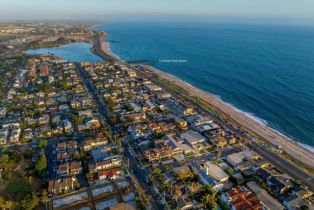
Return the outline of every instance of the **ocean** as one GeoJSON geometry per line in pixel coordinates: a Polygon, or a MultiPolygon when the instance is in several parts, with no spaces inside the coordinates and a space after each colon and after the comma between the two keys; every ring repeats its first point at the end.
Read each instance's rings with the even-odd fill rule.
{"type": "Polygon", "coordinates": [[[94,29],[104,31],[108,33],[107,39],[110,43],[110,50],[123,60],[144,60],[159,69],[175,76],[201,89],[213,94],[251,116],[258,121],[269,126],[300,143],[314,147],[314,27],[308,26],[245,24],[181,23],[157,23],[117,22],[95,26],[94,29]]]}

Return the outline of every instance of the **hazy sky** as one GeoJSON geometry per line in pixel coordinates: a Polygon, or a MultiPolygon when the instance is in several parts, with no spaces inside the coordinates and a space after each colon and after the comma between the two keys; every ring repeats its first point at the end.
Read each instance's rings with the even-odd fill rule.
{"type": "Polygon", "coordinates": [[[273,20],[275,21],[280,20],[301,22],[305,22],[309,23],[314,22],[314,0],[0,0],[0,20],[17,19],[39,19],[43,18],[48,19],[111,19],[122,17],[135,17],[143,16],[147,17],[152,16],[156,18],[170,15],[175,17],[188,16],[227,17],[231,17],[251,19],[264,19],[269,21],[273,20]]]}

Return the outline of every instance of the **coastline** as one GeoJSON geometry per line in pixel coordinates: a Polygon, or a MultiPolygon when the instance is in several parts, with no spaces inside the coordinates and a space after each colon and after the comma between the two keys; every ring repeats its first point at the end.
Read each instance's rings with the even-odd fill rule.
{"type": "MultiPolygon", "coordinates": [[[[286,136],[280,132],[270,127],[265,123],[261,121],[262,119],[257,120],[255,116],[249,113],[247,113],[222,100],[218,97],[210,93],[197,88],[190,84],[174,76],[148,65],[145,65],[146,69],[150,71],[158,76],[163,79],[185,90],[211,105],[221,112],[225,114],[240,125],[246,128],[253,133],[265,140],[269,143],[276,146],[292,157],[306,165],[310,167],[310,168],[314,168],[314,154],[312,148],[308,145],[303,144],[296,141],[286,136]]],[[[107,44],[101,44],[101,50],[102,50],[109,55],[123,62],[120,58],[112,53],[110,49],[109,42],[105,41],[100,41],[107,44]]]]}
{"type": "Polygon", "coordinates": [[[306,148],[302,147],[297,143],[293,140],[276,130],[267,126],[256,120],[250,116],[246,113],[227,103],[223,101],[217,97],[209,93],[199,89],[189,84],[174,76],[167,73],[161,71],[151,66],[146,66],[154,72],[161,78],[173,83],[178,86],[186,90],[192,94],[198,97],[207,102],[219,110],[226,114],[231,118],[244,127],[253,132],[264,139],[280,148],[288,154],[300,161],[308,165],[313,168],[314,167],[314,163],[312,160],[314,159],[314,155],[311,151],[306,148]]]}
{"type": "Polygon", "coordinates": [[[116,59],[121,61],[124,62],[124,60],[123,60],[118,56],[113,53],[110,48],[110,42],[108,41],[101,41],[101,49],[106,53],[109,55],[110,55],[116,59]]]}
{"type": "Polygon", "coordinates": [[[261,125],[266,127],[279,135],[280,135],[284,138],[285,138],[289,141],[291,141],[304,149],[314,154],[314,146],[308,145],[307,144],[296,141],[292,138],[285,134],[284,134],[280,131],[268,126],[268,122],[265,120],[256,116],[252,113],[246,112],[229,103],[222,100],[222,99],[220,96],[214,95],[210,93],[206,91],[203,91],[209,94],[214,96],[212,97],[216,97],[217,99],[222,101],[226,104],[230,106],[234,109],[241,113],[242,113],[247,116],[253,120],[257,123],[261,124],[261,125]]]}

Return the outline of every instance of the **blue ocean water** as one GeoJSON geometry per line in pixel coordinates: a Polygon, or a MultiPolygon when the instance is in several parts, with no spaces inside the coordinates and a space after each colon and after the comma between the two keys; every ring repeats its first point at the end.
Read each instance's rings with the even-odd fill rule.
{"type": "Polygon", "coordinates": [[[26,53],[31,55],[38,54],[53,54],[57,56],[61,57],[66,60],[68,60],[74,62],[99,62],[104,61],[100,57],[94,54],[89,50],[92,46],[92,45],[88,43],[83,42],[81,43],[72,43],[58,47],[52,48],[43,48],[27,50],[26,53]]]}
{"type": "Polygon", "coordinates": [[[314,146],[314,27],[300,26],[252,25],[197,23],[150,23],[123,22],[106,24],[95,27],[95,29],[107,32],[111,50],[115,54],[125,60],[132,60],[143,59],[148,60],[157,68],[176,76],[193,85],[220,97],[225,101],[265,122],[271,127],[301,143],[314,146]]]}

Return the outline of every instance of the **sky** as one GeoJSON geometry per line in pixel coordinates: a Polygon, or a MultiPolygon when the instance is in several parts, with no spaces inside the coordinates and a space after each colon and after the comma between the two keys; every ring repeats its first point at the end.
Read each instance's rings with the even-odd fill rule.
{"type": "Polygon", "coordinates": [[[47,19],[56,19],[103,20],[130,19],[147,20],[152,19],[182,19],[186,18],[205,19],[217,18],[226,19],[252,20],[279,21],[307,23],[314,23],[314,0],[0,0],[0,20],[47,19]]]}

